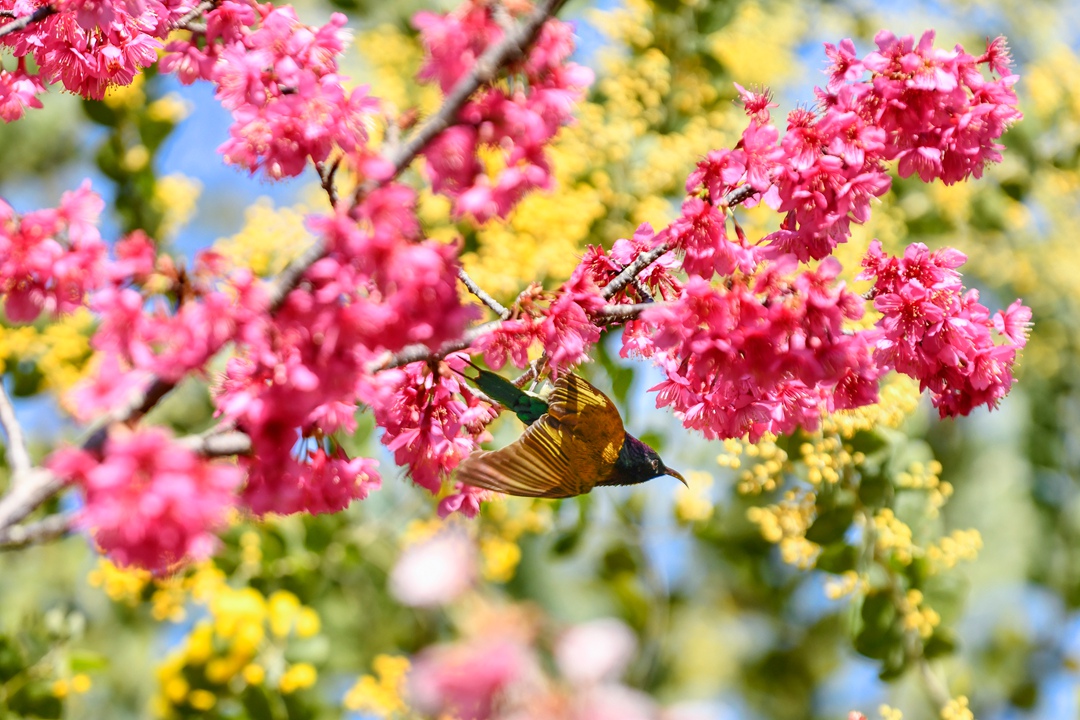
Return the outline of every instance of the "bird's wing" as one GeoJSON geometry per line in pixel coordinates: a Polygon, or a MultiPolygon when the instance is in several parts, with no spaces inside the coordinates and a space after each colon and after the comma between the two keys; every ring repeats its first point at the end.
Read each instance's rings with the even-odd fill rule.
{"type": "Polygon", "coordinates": [[[473,453],[458,467],[457,480],[466,484],[518,496],[559,498],[575,496],[587,492],[610,472],[618,455],[625,433],[617,410],[608,398],[578,375],[566,374],[556,381],[548,412],[527,428],[517,441],[498,451],[473,453]]]}

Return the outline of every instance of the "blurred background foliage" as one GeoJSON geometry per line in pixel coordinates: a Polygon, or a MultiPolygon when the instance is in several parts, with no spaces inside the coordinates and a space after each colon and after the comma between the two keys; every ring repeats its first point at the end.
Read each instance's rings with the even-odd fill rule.
{"type": "MultiPolygon", "coordinates": [[[[894,252],[911,242],[955,246],[967,253],[966,280],[993,310],[1020,296],[1034,311],[1035,326],[1013,392],[998,411],[940,423],[911,384],[897,377],[885,383],[880,406],[827,419],[818,434],[710,444],[684,431],[644,393],[657,379],[651,368],[619,359],[615,342],[604,342],[583,372],[618,401],[630,429],[690,477],[688,490],[659,482],[558,502],[513,499],[489,503],[478,521],[438,521],[433,499],[400,480],[366,416],[348,448],[383,458],[384,489],[337,516],[237,519],[215,560],[158,580],[110,566],[81,537],[0,555],[0,716],[96,718],[175,717],[241,718],[414,717],[406,688],[413,654],[435,643],[455,643],[524,623],[543,658],[566,628],[598,617],[616,617],[633,630],[637,649],[622,679],[663,705],[666,718],[842,718],[852,709],[887,720],[900,718],[1059,718],[1080,716],[1080,246],[1073,235],[1080,224],[1080,9],[1068,1],[971,0],[949,3],[794,0],[627,0],[567,6],[581,37],[580,58],[598,72],[592,95],[553,149],[558,189],[526,199],[508,220],[479,227],[450,221],[447,202],[425,195],[422,216],[432,237],[464,237],[466,269],[504,303],[533,281],[551,287],[568,276],[586,244],[609,245],[645,221],[659,227],[675,216],[686,175],[705,151],[734,143],[744,123],[733,83],[773,88],[783,112],[811,101],[825,63],[820,43],[852,36],[863,54],[880,27],[911,35],[933,26],[943,47],[959,42],[977,55],[985,38],[1006,34],[1015,53],[1024,121],[1006,136],[1005,161],[978,181],[947,187],[900,180],[839,255],[851,277],[871,237],[894,252]],[[448,530],[466,536],[477,578],[445,606],[410,607],[395,599],[390,580],[403,554],[448,530]]],[[[314,179],[272,188],[212,167],[225,124],[208,96],[149,74],[97,104],[55,93],[23,122],[0,127],[0,192],[21,210],[50,205],[83,174],[112,200],[106,233],[143,229],[181,257],[212,243],[234,261],[271,275],[306,243],[303,214],[325,207],[314,179]]],[[[40,453],[73,432],[55,398],[94,362],[86,339],[93,319],[78,313],[58,324],[0,328],[0,362],[40,453]]],[[[299,11],[313,23],[340,9],[358,30],[347,72],[386,101],[387,120],[438,106],[438,92],[412,82],[422,56],[407,18],[430,2],[305,1],[299,11]]],[[[204,387],[184,384],[152,417],[181,431],[200,429],[212,420],[204,387]]],[[[768,217],[740,210],[747,233],[767,232],[768,217]]],[[[493,426],[500,445],[521,431],[511,418],[493,426]]]]}

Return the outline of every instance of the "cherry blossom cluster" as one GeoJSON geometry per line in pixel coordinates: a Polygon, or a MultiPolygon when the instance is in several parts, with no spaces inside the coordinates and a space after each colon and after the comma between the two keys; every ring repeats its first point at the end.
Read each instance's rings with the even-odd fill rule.
{"type": "Polygon", "coordinates": [[[899,39],[884,30],[875,37],[878,50],[859,60],[849,39],[825,49],[832,63],[826,89],[816,89],[819,110],[797,109],[788,114],[787,131],[777,144],[779,132],[770,122],[768,94],[741,91],[751,122],[734,150],[713,150],[688,178],[687,192],[695,196],[685,202],[681,218],[666,231],[673,246],[684,250],[686,271],[708,277],[711,270],[727,275],[734,267],[745,273],[757,258],[742,240],[729,242],[719,206],[723,197],[741,184],[751,186],[759,198],[784,215],[779,229],[764,239],[771,254],[793,254],[801,261],[826,258],[838,244],[848,241],[851,222],[862,223],[870,216],[870,200],[887,192],[891,185],[885,163],[896,160],[901,178],[917,173],[924,182],[939,180],[949,184],[980,175],[986,163],[1000,161],[1002,146],[996,141],[1009,125],[1020,119],[1006,45],[1001,37],[989,44],[986,53],[976,58],[958,47],[950,52],[933,46],[934,32],[926,31],[917,44],[912,37],[899,39]],[[1002,77],[985,78],[979,68],[983,65],[1002,77]]]}
{"type": "Polygon", "coordinates": [[[0,292],[4,299],[4,312],[10,321],[22,323],[34,322],[43,311],[54,316],[72,311],[84,305],[87,294],[106,281],[106,247],[96,225],[104,203],[86,181],[77,190],[64,193],[57,208],[38,210],[20,215],[9,205],[0,199],[0,292]]]}
{"type": "MultiPolygon", "coordinates": [[[[546,22],[526,56],[512,67],[509,85],[490,84],[472,97],[459,112],[454,125],[434,139],[425,149],[426,171],[434,190],[453,199],[455,216],[470,215],[479,222],[506,215],[528,191],[551,188],[551,168],[543,148],[571,118],[575,102],[580,99],[593,78],[592,70],[567,61],[574,47],[572,26],[554,20],[546,22]]],[[[501,11],[510,15],[510,7],[479,0],[469,0],[448,16],[422,11],[413,18],[428,54],[418,79],[436,82],[446,94],[470,70],[486,48],[501,39],[505,32],[496,15],[501,11]]],[[[522,10],[528,9],[525,3],[516,6],[522,10]]]]}
{"type": "Polygon", "coordinates": [[[346,90],[336,62],[348,39],[345,16],[336,12],[323,27],[310,27],[300,22],[293,7],[232,0],[226,0],[206,13],[206,32],[192,33],[192,37],[168,43],[161,70],[175,73],[185,85],[201,79],[215,83],[217,100],[234,115],[229,138],[219,149],[226,161],[254,172],[261,171],[273,179],[299,175],[311,162],[322,163],[336,147],[353,159],[353,165],[384,177],[387,173],[385,163],[372,163],[365,123],[378,104],[363,87],[346,90]]]}
{"type": "Polygon", "coordinates": [[[77,515],[77,525],[92,532],[96,543],[117,563],[162,571],[181,561],[208,557],[216,546],[215,531],[224,528],[229,510],[236,504],[236,491],[243,479],[240,469],[233,464],[210,461],[181,446],[163,428],[148,428],[126,433],[115,432],[107,440],[101,457],[76,449],[62,449],[51,456],[48,467],[83,490],[85,504],[77,515]]]}
{"type": "MultiPolygon", "coordinates": [[[[356,405],[361,401],[375,409],[377,421],[390,432],[390,416],[409,390],[390,372],[373,379],[368,369],[382,356],[419,342],[433,348],[460,336],[474,313],[458,299],[455,246],[422,239],[415,214],[415,192],[406,186],[391,184],[372,192],[356,210],[360,223],[344,213],[310,220],[311,228],[327,242],[328,252],[305,273],[301,286],[289,293],[275,314],[264,313],[238,329],[237,351],[230,360],[214,398],[221,416],[251,436],[252,452],[242,460],[251,477],[243,493],[247,505],[257,512],[315,511],[324,504],[308,507],[297,501],[297,487],[325,481],[348,489],[354,500],[366,496],[372,482],[347,482],[347,459],[339,450],[325,462],[338,473],[313,474],[312,458],[296,457],[293,449],[299,438],[320,440],[338,432],[351,433],[356,429],[356,405]]],[[[405,444],[416,443],[415,481],[432,488],[427,462],[438,468],[441,462],[428,456],[439,442],[418,428],[405,444]]],[[[441,400],[450,394],[422,394],[420,399],[441,400]]],[[[450,424],[452,442],[460,426],[450,424]]],[[[460,441],[465,454],[474,445],[460,441]]]]}
{"type": "Polygon", "coordinates": [[[644,310],[624,350],[652,356],[664,371],[667,379],[655,387],[658,407],[669,406],[690,427],[710,438],[750,436],[752,442],[766,432],[777,434],[818,427],[823,406],[829,410],[857,407],[876,400],[878,371],[872,362],[867,333],[845,333],[845,323],[863,317],[863,300],[836,281],[841,266],[832,257],[815,270],[792,275],[797,263],[789,255],[784,262],[773,263],[753,278],[738,276],[722,289],[699,277],[690,277],[678,301],[644,310]]]}
{"type": "MultiPolygon", "coordinates": [[[[876,243],[864,263],[864,278],[877,277],[875,308],[884,315],[870,330],[855,330],[864,302],[836,280],[841,269],[830,253],[850,236],[850,224],[868,219],[871,199],[890,188],[885,161],[898,160],[900,174],[950,183],[981,174],[984,164],[1000,159],[998,137],[1019,118],[1004,40],[993,40],[982,57],[932,47],[933,33],[925,33],[919,43],[884,32],[877,36],[878,51],[859,61],[849,40],[826,49],[832,63],[827,89],[818,89],[819,109],[792,111],[784,137],[769,122],[769,95],[740,89],[750,123],[735,148],[711,151],[690,175],[680,216],[652,240],[678,252],[688,278],[675,301],[647,309],[624,329],[624,353],[654,358],[667,377],[655,388],[658,407],[670,406],[686,425],[710,437],[750,437],[816,427],[822,411],[859,407],[877,400],[877,378],[892,368],[919,378],[943,416],[966,414],[979,405],[994,408],[1012,385],[1011,367],[1031,313],[1018,302],[992,320],[974,292],[965,294],[955,269],[965,258],[953,250],[929,255],[923,246],[912,246],[903,260],[886,258],[876,243]],[[762,201],[782,215],[780,229],[751,244],[734,218],[727,199],[742,194],[752,204],[762,201]],[[816,270],[797,272],[797,263],[824,258],[816,270]],[[1008,341],[996,346],[989,332],[996,326],[1008,341]],[[978,70],[981,64],[1003,77],[986,80],[978,70]],[[725,279],[721,286],[710,281],[716,274],[725,279]]],[[[588,255],[582,265],[602,266],[588,255]]]]}
{"type": "Polygon", "coordinates": [[[863,261],[863,277],[874,279],[874,307],[884,316],[879,324],[882,332],[876,343],[874,359],[880,368],[897,370],[919,380],[921,389],[930,391],[932,401],[942,417],[966,415],[979,405],[994,407],[1013,385],[1012,370],[1017,350],[1025,346],[1031,311],[1018,300],[991,318],[989,310],[978,302],[978,290],[964,291],[957,268],[967,260],[963,254],[950,248],[934,251],[919,243],[910,245],[901,258],[886,256],[876,240],[863,261]],[[991,333],[995,329],[1004,339],[1003,344],[995,344],[991,333]]]}
{"type": "Polygon", "coordinates": [[[3,37],[0,41],[18,60],[14,70],[0,68],[0,118],[7,122],[19,119],[27,108],[41,108],[38,96],[47,84],[60,82],[66,90],[87,98],[101,99],[109,87],[130,84],[137,73],[157,61],[157,52],[162,46],[161,41],[196,4],[191,0],[126,0],[122,2],[67,0],[49,3],[32,0],[0,0],[0,12],[18,18],[40,13],[44,16],[20,32],[3,37]],[[25,61],[31,56],[38,69],[32,72],[25,61]]]}
{"type": "Polygon", "coordinates": [[[397,463],[408,468],[411,480],[435,494],[440,491],[444,479],[461,461],[490,437],[485,428],[497,415],[497,411],[471,391],[462,378],[467,361],[465,354],[453,353],[439,363],[418,362],[378,373],[372,380],[363,399],[373,410],[376,423],[384,430],[382,441],[393,454],[397,463]]]}

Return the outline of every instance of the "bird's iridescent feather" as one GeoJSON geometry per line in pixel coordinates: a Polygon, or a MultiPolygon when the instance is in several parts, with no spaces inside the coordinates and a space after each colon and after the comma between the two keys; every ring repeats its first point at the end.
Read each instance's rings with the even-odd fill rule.
{"type": "Polygon", "coordinates": [[[502,450],[475,453],[467,458],[458,469],[457,480],[468,485],[519,496],[555,498],[569,497],[589,492],[599,480],[611,475],[626,435],[617,408],[605,395],[579,376],[567,373],[559,377],[550,397],[548,411],[528,427],[520,439],[502,450]]]}

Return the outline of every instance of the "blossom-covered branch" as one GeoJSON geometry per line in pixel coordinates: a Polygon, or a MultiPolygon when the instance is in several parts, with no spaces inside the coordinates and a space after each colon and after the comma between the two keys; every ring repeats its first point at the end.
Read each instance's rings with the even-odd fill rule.
{"type": "MultiPolygon", "coordinates": [[[[832,253],[890,185],[887,163],[896,161],[900,173],[949,183],[980,175],[985,164],[1001,158],[996,140],[1019,116],[1004,44],[995,40],[981,57],[937,50],[929,33],[918,42],[881,33],[877,50],[860,59],[849,41],[825,48],[834,65],[817,112],[794,110],[783,138],[770,120],[768,94],[741,91],[749,122],[735,148],[712,150],[689,175],[680,214],[658,232],[647,224],[609,248],[590,247],[567,282],[551,290],[531,285],[506,309],[461,270],[459,246],[426,238],[418,214],[418,190],[397,178],[421,154],[424,182],[451,202],[453,216],[481,223],[508,215],[526,194],[553,183],[547,148],[593,77],[574,62],[571,27],[550,18],[560,0],[495,8],[487,2],[468,0],[452,14],[418,13],[414,20],[426,53],[419,79],[438,84],[447,100],[409,139],[378,152],[366,132],[379,101],[342,84],[337,59],[345,44],[343,15],[316,29],[300,23],[293,9],[226,1],[165,45],[161,67],[186,82],[209,81],[234,120],[221,151],[225,161],[275,180],[315,167],[333,202],[338,166],[360,179],[351,201],[307,222],[317,241],[269,284],[207,252],[182,272],[138,232],[118,242],[111,261],[95,228],[101,201],[86,188],[64,196],[60,208],[25,217],[4,209],[4,238],[19,249],[0,270],[7,314],[18,323],[88,304],[100,322],[92,341],[101,363],[67,403],[81,419],[106,418],[80,447],[53,454],[49,474],[0,499],[0,530],[20,521],[65,481],[80,488],[87,501],[77,520],[117,562],[159,569],[209,552],[227,513],[237,507],[256,513],[337,512],[381,485],[375,460],[348,456],[341,438],[356,431],[355,407],[370,408],[387,448],[415,483],[437,494],[462,460],[480,446],[498,409],[463,381],[468,355],[480,355],[494,371],[509,364],[558,376],[585,362],[606,325],[623,322],[623,354],[650,359],[665,373],[656,400],[704,436],[728,438],[815,428],[825,412],[875,403],[879,377],[896,369],[919,379],[944,417],[995,406],[1008,391],[1031,314],[1018,302],[992,316],[960,282],[961,254],[912,246],[899,258],[875,245],[862,263],[881,317],[871,329],[850,330],[866,310],[864,300],[847,289],[832,253]],[[196,438],[179,438],[135,422],[183,377],[210,375],[210,361],[227,345],[232,351],[211,391],[219,428],[196,438]],[[748,239],[731,207],[762,202],[780,215],[779,231],[748,239]],[[461,302],[460,280],[501,318],[475,326],[479,308],[461,302]],[[494,82],[501,68],[522,82],[494,82]],[[236,465],[212,460],[235,453],[236,465]]],[[[117,77],[71,77],[71,88],[92,97],[117,77]]],[[[463,487],[442,508],[476,512],[478,495],[463,487]]],[[[174,21],[191,13],[189,5],[166,13],[174,21]]],[[[110,22],[136,22],[121,8],[110,22]]]]}
{"type": "MultiPolygon", "coordinates": [[[[302,277],[312,283],[311,273],[328,262],[339,263],[344,259],[377,283],[400,289],[401,310],[429,312],[437,331],[415,332],[404,319],[383,318],[402,336],[400,341],[390,340],[389,351],[419,339],[435,347],[461,334],[467,310],[460,307],[458,321],[446,321],[457,306],[453,263],[447,249],[428,242],[418,246],[409,237],[379,269],[366,266],[364,254],[334,243],[356,233],[356,226],[343,215],[325,227],[316,244],[265,290],[242,276],[226,280],[233,293],[239,292],[239,304],[215,287],[214,268],[205,263],[194,273],[195,283],[184,280],[187,294],[195,296],[171,318],[172,330],[154,326],[165,317],[140,317],[144,302],[135,284],[162,266],[143,237],[118,246],[119,265],[115,269],[101,264],[100,237],[90,237],[87,223],[101,207],[79,212],[79,225],[63,211],[57,216],[88,239],[72,241],[67,251],[86,252],[80,292],[56,297],[64,302],[94,291],[94,308],[106,315],[97,348],[107,354],[107,367],[80,394],[91,402],[74,404],[83,413],[106,411],[78,452],[50,462],[50,466],[81,485],[93,497],[98,476],[110,466],[106,456],[141,446],[116,440],[111,431],[119,424],[137,421],[191,371],[202,371],[207,361],[231,338],[274,342],[258,336],[294,323],[308,331],[312,318],[295,318],[295,300],[311,292],[311,284],[300,294],[290,293],[302,277]],[[438,288],[434,302],[418,303],[409,288],[417,284],[438,288]],[[424,269],[437,270],[432,277],[410,280],[406,277],[424,269]],[[215,329],[208,332],[198,326],[209,320],[215,329]],[[94,466],[94,457],[103,454],[107,460],[94,466]],[[259,315],[271,309],[270,324],[259,315]],[[147,352],[149,342],[159,343],[154,351],[147,352]]],[[[384,161],[357,144],[366,138],[358,117],[372,106],[355,92],[339,118],[317,109],[318,102],[340,103],[343,97],[298,98],[295,85],[285,85],[281,71],[262,76],[268,92],[261,108],[251,105],[251,95],[232,101],[230,65],[240,54],[220,63],[231,49],[248,53],[264,42],[271,42],[278,51],[286,46],[281,34],[295,33],[310,45],[310,56],[293,44],[283,64],[332,80],[337,65],[328,62],[341,48],[343,16],[336,15],[331,24],[314,35],[297,23],[291,11],[261,6],[258,15],[235,7],[210,9],[206,25],[190,23],[199,8],[171,15],[174,25],[179,17],[195,35],[209,35],[211,42],[197,44],[176,40],[168,46],[163,68],[178,73],[184,83],[202,77],[218,84],[220,97],[229,109],[274,112],[288,104],[323,121],[343,124],[330,128],[336,144],[349,154],[352,166],[368,176],[350,213],[367,222],[375,206],[394,196],[393,204],[408,213],[414,201],[401,195],[407,190],[392,181],[453,120],[474,91],[492,81],[504,63],[521,62],[539,93],[549,82],[548,77],[572,50],[565,29],[544,35],[549,46],[538,62],[525,52],[561,1],[550,0],[542,4],[504,37],[483,37],[473,66],[461,65],[442,109],[384,161]]],[[[302,474],[327,461],[325,481],[344,492],[334,499],[298,488],[290,500],[272,488],[270,504],[258,498],[259,484],[255,475],[249,475],[248,503],[256,512],[336,509],[367,492],[357,470],[375,464],[363,459],[339,461],[340,454],[320,451],[298,459],[288,456],[293,441],[260,436],[262,453],[251,456],[251,462],[274,467],[278,478],[304,484],[302,477],[279,474],[283,466],[302,474]],[[341,484],[337,474],[344,469],[349,481],[341,484]]],[[[0,499],[0,528],[10,528],[63,486],[60,478],[45,471],[38,471],[27,486],[0,499]]],[[[294,174],[294,158],[273,154],[296,146],[249,146],[245,127],[236,125],[225,158],[252,168],[267,167],[272,174],[294,174]]],[[[160,551],[162,559],[205,554],[208,545],[200,539],[232,501],[204,490],[198,492],[208,500],[203,524],[175,535],[180,544],[160,551]]],[[[208,435],[199,446],[211,455],[251,449],[253,437],[237,432],[208,435]]],[[[43,309],[64,310],[62,305],[49,305],[36,290],[26,296],[35,300],[22,312],[16,295],[7,296],[8,315],[16,319],[36,317],[43,309]]],[[[353,373],[363,373],[379,352],[378,338],[390,338],[384,330],[373,326],[363,342],[368,349],[353,358],[353,373]]],[[[184,444],[138,430],[135,436],[197,468],[184,444]]],[[[367,282],[354,281],[354,310],[371,317],[367,282]]],[[[94,525],[99,542],[110,536],[104,527],[125,516],[97,513],[94,525]]],[[[50,271],[46,267],[9,269],[15,278],[27,270],[48,288],[50,271]]],[[[549,116],[549,138],[568,115],[565,108],[549,116]]],[[[303,156],[318,165],[324,161],[326,150],[313,145],[303,156]]],[[[304,427],[303,416],[313,405],[296,403],[300,414],[289,425],[304,427]]],[[[241,419],[229,412],[223,426],[234,427],[241,419]]],[[[330,319],[330,327],[340,327],[341,316],[330,319]]],[[[90,507],[81,516],[84,523],[94,514],[90,507]]],[[[73,196],[72,206],[91,196],[73,196]]],[[[119,12],[114,22],[127,22],[127,16],[119,12]]],[[[145,545],[150,539],[143,533],[137,540],[145,545]]],[[[372,485],[377,487],[378,477],[371,470],[372,485]]],[[[341,305],[332,312],[352,312],[341,305]]],[[[207,467],[207,478],[219,472],[207,467]]],[[[480,4],[473,11],[488,12],[480,4]]],[[[100,91],[83,88],[91,96],[100,91]]]]}

